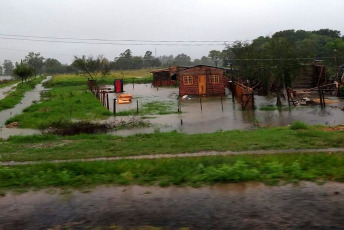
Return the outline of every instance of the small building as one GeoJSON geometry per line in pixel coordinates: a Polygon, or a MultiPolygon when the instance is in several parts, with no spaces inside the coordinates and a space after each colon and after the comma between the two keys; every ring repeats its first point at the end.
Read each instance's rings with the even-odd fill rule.
{"type": "Polygon", "coordinates": [[[153,75],[153,83],[152,83],[154,87],[169,86],[171,86],[176,85],[177,77],[177,72],[184,69],[188,68],[189,67],[177,66],[170,66],[170,67],[165,69],[157,70],[151,72],[153,75]]]}
{"type": "Polygon", "coordinates": [[[229,69],[210,66],[202,65],[198,65],[193,67],[189,67],[183,70],[177,72],[178,76],[179,86],[179,94],[182,95],[225,95],[225,89],[227,85],[227,79],[226,74],[229,70],[229,69]]]}

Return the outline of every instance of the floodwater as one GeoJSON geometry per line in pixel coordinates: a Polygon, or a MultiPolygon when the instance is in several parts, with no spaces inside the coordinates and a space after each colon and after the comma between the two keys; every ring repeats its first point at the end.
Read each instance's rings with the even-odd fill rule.
{"type": "Polygon", "coordinates": [[[22,129],[16,128],[10,129],[4,128],[6,120],[16,115],[21,114],[23,110],[31,105],[36,101],[37,103],[40,99],[40,94],[43,90],[47,90],[43,87],[43,83],[51,79],[52,77],[53,76],[49,76],[39,84],[37,84],[33,90],[26,92],[21,102],[18,104],[13,108],[1,111],[0,112],[0,138],[6,139],[7,138],[11,135],[27,135],[36,134],[40,132],[38,130],[26,129],[22,129]]]}
{"type": "Polygon", "coordinates": [[[10,76],[0,76],[0,81],[3,80],[11,80],[15,78],[11,76],[10,76]]]}
{"type": "MultiPolygon", "coordinates": [[[[344,123],[344,112],[340,109],[344,107],[344,99],[330,96],[326,96],[326,99],[340,101],[338,103],[327,105],[326,109],[321,109],[320,106],[299,106],[288,109],[269,111],[260,110],[260,108],[276,104],[276,98],[261,96],[255,96],[255,110],[242,110],[240,104],[232,100],[231,95],[228,91],[227,94],[222,100],[222,105],[220,97],[202,97],[202,110],[199,97],[191,97],[191,99],[181,100],[181,107],[182,113],[165,115],[157,115],[147,116],[146,120],[153,125],[150,127],[116,131],[111,133],[121,135],[129,135],[137,133],[148,133],[156,131],[170,131],[175,130],[186,133],[205,133],[223,130],[244,129],[254,129],[258,124],[261,126],[284,126],[289,125],[295,121],[302,121],[309,124],[340,125],[344,123]]],[[[155,88],[148,84],[137,84],[133,87],[130,83],[124,86],[125,93],[133,94],[133,100],[131,104],[120,105],[116,105],[116,110],[120,111],[132,109],[136,109],[138,99],[139,106],[146,102],[153,101],[161,101],[174,103],[173,110],[178,111],[178,88],[155,88]]],[[[109,94],[110,107],[110,111],[113,111],[113,99],[120,94],[109,94]]],[[[122,118],[117,117],[117,119],[126,119],[122,118]]],[[[113,117],[108,120],[113,120],[113,117]]]]}
{"type": "Polygon", "coordinates": [[[0,229],[46,229],[50,228],[59,229],[78,229],[117,226],[129,228],[140,226],[153,226],[174,229],[185,227],[192,229],[343,229],[344,223],[344,184],[340,183],[330,182],[320,185],[309,182],[302,182],[297,185],[269,186],[259,183],[222,184],[198,188],[184,187],[128,186],[97,187],[86,192],[82,192],[73,190],[68,193],[55,189],[28,192],[21,194],[8,193],[4,197],[0,197],[0,229]]]}
{"type": "Polygon", "coordinates": [[[9,93],[15,89],[15,87],[20,83],[16,83],[16,84],[11,85],[0,89],[0,100],[1,100],[6,97],[9,93]]]}

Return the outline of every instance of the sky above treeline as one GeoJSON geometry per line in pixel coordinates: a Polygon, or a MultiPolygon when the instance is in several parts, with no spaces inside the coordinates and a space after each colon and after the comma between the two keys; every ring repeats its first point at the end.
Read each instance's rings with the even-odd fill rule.
{"type": "Polygon", "coordinates": [[[30,52],[39,52],[46,58],[55,58],[64,63],[70,64],[74,56],[89,55],[97,56],[101,54],[111,60],[118,56],[127,49],[131,49],[133,55],[143,56],[146,50],[150,50],[157,56],[185,53],[194,59],[203,56],[207,56],[209,51],[214,49],[219,50],[225,49],[225,45],[237,40],[249,41],[260,36],[270,36],[278,31],[291,29],[311,31],[326,28],[337,30],[344,34],[344,0],[243,0],[239,1],[223,0],[89,0],[0,0],[0,64],[6,59],[16,62],[23,58],[30,52]]]}

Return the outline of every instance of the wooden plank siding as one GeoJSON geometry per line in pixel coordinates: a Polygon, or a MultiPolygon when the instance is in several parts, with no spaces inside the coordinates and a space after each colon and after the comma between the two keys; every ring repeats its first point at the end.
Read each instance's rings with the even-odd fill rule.
{"type": "Polygon", "coordinates": [[[219,68],[207,66],[195,66],[178,72],[179,88],[179,95],[200,95],[200,92],[204,92],[204,91],[199,88],[203,86],[203,81],[201,84],[198,77],[204,75],[206,76],[205,84],[205,95],[225,95],[225,88],[227,84],[227,79],[225,75],[226,70],[219,68]],[[185,76],[192,76],[193,80],[192,83],[185,84],[184,80],[183,80],[185,76]],[[218,83],[213,83],[211,78],[215,75],[218,76],[218,83]]]}

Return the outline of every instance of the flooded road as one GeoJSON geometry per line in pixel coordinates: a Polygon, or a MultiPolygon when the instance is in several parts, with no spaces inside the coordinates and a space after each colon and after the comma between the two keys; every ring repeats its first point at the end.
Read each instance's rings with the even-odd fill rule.
{"type": "Polygon", "coordinates": [[[22,113],[23,110],[31,105],[36,101],[38,102],[40,99],[40,94],[45,88],[43,87],[43,83],[51,79],[52,77],[53,76],[48,76],[48,77],[41,82],[41,83],[36,85],[34,89],[25,93],[23,98],[21,102],[19,103],[13,108],[1,111],[0,112],[0,127],[4,127],[6,120],[18,114],[22,113]]]}
{"type": "MultiPolygon", "coordinates": [[[[222,105],[220,96],[211,98],[202,97],[202,109],[199,97],[192,97],[189,99],[181,100],[181,105],[182,113],[165,115],[155,115],[147,116],[146,121],[152,124],[152,127],[141,128],[129,130],[122,130],[111,133],[119,135],[131,135],[137,133],[148,133],[156,131],[170,131],[175,130],[186,133],[208,133],[222,130],[245,129],[254,129],[258,123],[261,126],[285,126],[297,121],[302,121],[308,124],[339,125],[344,123],[344,112],[340,109],[344,107],[344,99],[330,96],[326,96],[327,99],[335,100],[339,102],[334,104],[328,105],[325,109],[321,109],[320,106],[300,106],[288,108],[284,106],[283,110],[268,111],[260,110],[262,108],[275,105],[276,98],[261,96],[255,96],[255,103],[256,109],[243,111],[240,104],[232,100],[231,96],[227,91],[227,96],[222,99],[222,105]]],[[[132,94],[134,99],[131,104],[121,105],[116,106],[117,111],[122,111],[132,109],[136,109],[136,100],[138,100],[140,105],[146,102],[155,101],[161,101],[174,104],[172,109],[177,112],[178,108],[178,88],[154,88],[149,84],[138,84],[134,86],[128,84],[124,86],[125,93],[132,94]]],[[[110,104],[110,111],[113,111],[113,99],[120,94],[109,94],[110,104]]],[[[116,119],[126,119],[120,117],[116,119]]]]}
{"type": "Polygon", "coordinates": [[[9,93],[15,89],[15,87],[20,83],[16,83],[11,85],[0,89],[0,100],[1,100],[6,97],[9,93]]]}
{"type": "Polygon", "coordinates": [[[44,191],[33,191],[18,195],[14,194],[8,194],[0,198],[0,229],[44,229],[51,228],[60,229],[64,226],[68,226],[72,229],[79,229],[112,226],[133,227],[146,225],[176,229],[187,226],[191,229],[342,229],[344,225],[344,184],[331,182],[320,185],[309,182],[303,182],[298,185],[270,186],[258,183],[222,184],[201,188],[140,186],[98,187],[87,192],[73,191],[67,193],[52,189],[44,191]]]}
{"type": "Polygon", "coordinates": [[[15,128],[11,129],[5,128],[5,122],[10,118],[18,114],[22,113],[23,110],[31,105],[36,101],[38,102],[40,99],[40,94],[45,88],[43,87],[43,83],[51,79],[52,77],[53,76],[49,76],[39,84],[36,85],[34,89],[25,93],[23,98],[22,101],[13,108],[1,111],[0,112],[0,138],[5,139],[12,135],[27,135],[38,134],[39,132],[38,130],[28,129],[23,129],[15,128]]]}

